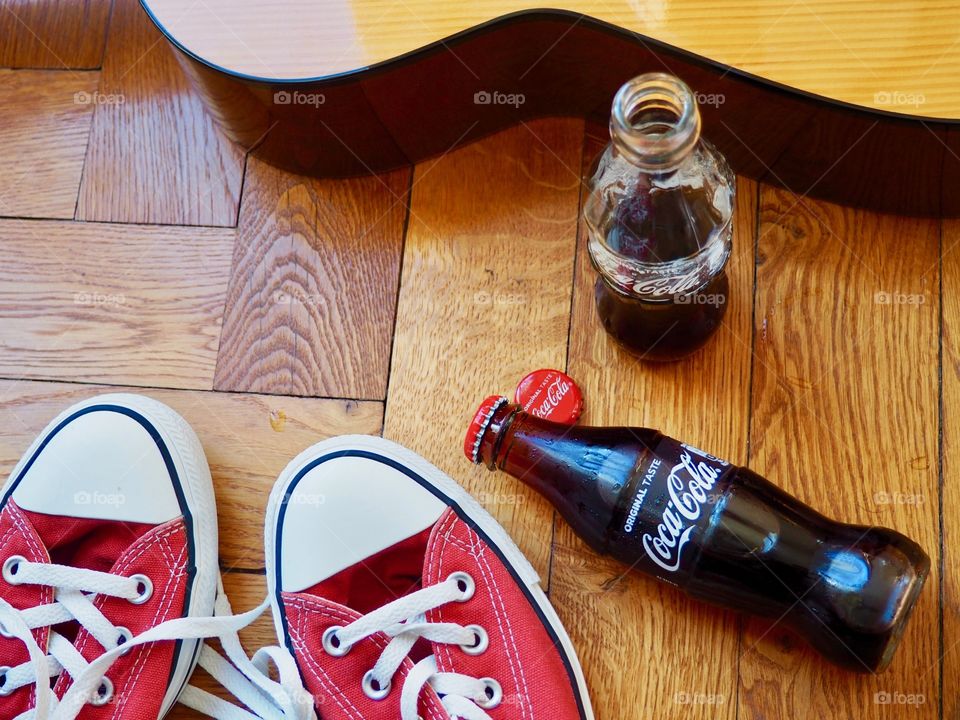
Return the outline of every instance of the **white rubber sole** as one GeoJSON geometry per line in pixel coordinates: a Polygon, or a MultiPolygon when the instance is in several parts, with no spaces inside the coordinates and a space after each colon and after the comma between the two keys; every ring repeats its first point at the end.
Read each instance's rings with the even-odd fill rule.
{"type": "Polygon", "coordinates": [[[594,716],[584,675],[574,647],[555,610],[541,587],[538,574],[500,524],[461,486],[425,459],[407,448],[380,437],[363,435],[346,435],[333,438],[311,446],[292,460],[280,475],[270,495],[265,518],[265,559],[268,590],[278,641],[285,646],[287,642],[283,627],[281,610],[277,601],[275,556],[278,520],[281,504],[291,482],[305,466],[319,457],[341,450],[363,450],[386,457],[416,472],[447,500],[447,504],[457,506],[486,536],[519,576],[562,646],[577,683],[585,720],[593,720],[594,716]]]}
{"type": "MultiPolygon", "coordinates": [[[[38,436],[19,462],[0,490],[0,496],[5,496],[24,465],[33,455],[46,437],[67,418],[86,408],[98,405],[112,405],[126,408],[140,415],[155,428],[169,452],[176,468],[186,505],[189,509],[194,540],[194,557],[196,571],[192,584],[187,615],[191,617],[208,617],[213,616],[219,575],[218,558],[218,532],[216,506],[212,480],[206,457],[199,439],[186,421],[172,409],[160,402],[144,396],[118,393],[96,396],[75,404],[56,417],[38,436]]],[[[198,660],[200,641],[183,639],[162,704],[158,720],[169,712],[192,674],[198,660]]]]}

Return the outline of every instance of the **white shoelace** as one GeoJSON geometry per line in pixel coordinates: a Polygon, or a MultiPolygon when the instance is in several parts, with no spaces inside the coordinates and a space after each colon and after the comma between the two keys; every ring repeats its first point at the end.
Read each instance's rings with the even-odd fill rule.
{"type": "Polygon", "coordinates": [[[217,619],[227,621],[231,629],[209,637],[218,637],[229,662],[205,644],[201,650],[199,665],[247,708],[243,709],[194,686],[186,686],[178,698],[180,703],[218,720],[316,720],[313,696],[304,689],[296,662],[287,649],[275,646],[261,648],[249,660],[236,632],[252,622],[270,608],[269,599],[247,613],[234,616],[221,584],[216,607],[217,619]],[[279,681],[272,680],[269,672],[272,663],[279,681]]]}
{"type": "Polygon", "coordinates": [[[237,633],[259,617],[270,605],[266,602],[246,613],[234,616],[220,584],[215,617],[203,618],[179,618],[162,623],[133,638],[126,629],[114,626],[92,602],[95,595],[115,597],[138,603],[146,602],[153,590],[150,580],[141,574],[128,577],[59,565],[32,563],[21,557],[12,557],[3,565],[3,577],[9,583],[47,586],[54,589],[54,602],[18,611],[0,598],[0,633],[20,640],[27,648],[30,660],[18,666],[0,668],[0,694],[5,695],[27,685],[36,685],[36,706],[12,720],[74,720],[85,705],[109,703],[115,690],[107,674],[112,664],[123,654],[140,645],[160,641],[219,638],[232,664],[206,646],[201,649],[200,665],[250,709],[250,713],[190,685],[184,688],[179,701],[203,713],[226,720],[315,720],[312,698],[303,688],[293,657],[279,648],[264,648],[250,660],[242,648],[237,633]],[[105,650],[95,661],[89,663],[68,639],[51,630],[48,644],[49,654],[42,652],[31,630],[76,620],[105,650]],[[65,671],[74,681],[59,702],[50,687],[50,680],[65,671]],[[274,663],[280,682],[270,679],[268,664],[274,663]]]}
{"type": "MultiPolygon", "coordinates": [[[[250,660],[243,649],[237,633],[269,609],[269,601],[245,613],[234,615],[220,584],[214,617],[204,618],[191,617],[168,620],[136,636],[112,624],[92,602],[96,595],[115,597],[138,603],[150,598],[152,583],[143,575],[123,576],[53,564],[37,564],[16,556],[5,563],[2,573],[7,582],[53,587],[55,602],[18,611],[0,598],[0,634],[19,639],[28,650],[29,660],[18,666],[0,668],[0,696],[30,684],[36,686],[36,706],[12,720],[74,720],[86,704],[108,703],[116,690],[107,673],[115,660],[138,645],[164,641],[219,638],[229,661],[205,645],[201,648],[199,664],[247,708],[241,708],[194,686],[185,686],[178,702],[218,720],[316,720],[312,696],[304,689],[295,660],[285,648],[262,647],[250,660]],[[51,629],[47,655],[38,645],[31,631],[76,620],[105,651],[89,664],[71,642],[51,629]],[[66,671],[74,682],[58,702],[49,682],[66,671]],[[269,677],[270,664],[275,668],[278,682],[269,677]]],[[[465,651],[480,654],[489,642],[483,627],[425,622],[426,613],[449,603],[469,601],[476,589],[471,576],[456,572],[445,581],[402,597],[344,627],[330,628],[323,636],[323,648],[334,657],[343,656],[358,642],[381,631],[392,638],[375,665],[361,680],[365,694],[379,700],[390,692],[392,679],[420,637],[436,643],[460,645],[465,651]]],[[[401,695],[401,720],[418,720],[418,699],[427,684],[436,691],[451,720],[491,720],[485,709],[495,708],[502,700],[502,689],[495,679],[439,672],[433,655],[418,662],[405,679],[401,695]]]]}
{"type": "MultiPolygon", "coordinates": [[[[391,692],[392,680],[418,639],[423,638],[435,643],[458,645],[467,653],[481,654],[488,645],[487,632],[479,626],[463,626],[453,623],[432,623],[425,620],[426,613],[447,604],[468,601],[474,595],[475,585],[469,574],[457,572],[440,584],[425,588],[395,600],[343,627],[331,627],[323,634],[323,649],[333,657],[345,656],[356,643],[381,631],[392,638],[374,666],[362,679],[363,692],[373,699],[381,699],[391,692]]],[[[416,664],[405,680],[401,694],[401,720],[418,720],[418,700],[423,689],[428,685],[436,691],[451,720],[491,720],[485,710],[495,708],[502,700],[502,688],[493,678],[478,678],[456,673],[439,673],[434,655],[429,656],[416,664]]]]}

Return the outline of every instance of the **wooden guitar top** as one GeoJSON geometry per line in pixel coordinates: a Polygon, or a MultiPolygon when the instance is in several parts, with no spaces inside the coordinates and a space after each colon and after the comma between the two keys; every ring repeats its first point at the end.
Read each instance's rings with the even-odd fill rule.
{"type": "MultiPolygon", "coordinates": [[[[857,0],[563,0],[548,9],[567,16],[571,24],[600,22],[630,33],[637,33],[786,86],[860,106],[915,116],[960,119],[960,95],[956,84],[960,71],[960,4],[942,0],[922,0],[906,3],[895,0],[877,0],[868,7],[857,0]]],[[[454,36],[513,15],[546,8],[530,0],[473,0],[466,2],[427,0],[290,0],[267,3],[257,0],[142,0],[145,7],[173,41],[200,60],[231,73],[271,80],[328,78],[384,64],[438,43],[456,56],[454,36]]]]}

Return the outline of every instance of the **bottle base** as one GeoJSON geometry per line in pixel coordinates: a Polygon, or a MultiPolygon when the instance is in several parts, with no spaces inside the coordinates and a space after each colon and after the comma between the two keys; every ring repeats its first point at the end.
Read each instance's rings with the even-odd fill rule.
{"type": "Polygon", "coordinates": [[[929,574],[930,558],[914,542],[894,531],[883,528],[865,530],[860,526],[849,526],[854,533],[861,532],[861,539],[846,549],[833,554],[833,561],[820,570],[821,581],[808,596],[795,625],[824,656],[841,666],[858,673],[879,673],[889,666],[903,637],[929,574]]]}
{"type": "Polygon", "coordinates": [[[924,573],[913,583],[904,601],[900,619],[897,625],[891,634],[881,654],[880,660],[874,672],[882,672],[888,668],[899,646],[927,579],[929,573],[924,573]]]}

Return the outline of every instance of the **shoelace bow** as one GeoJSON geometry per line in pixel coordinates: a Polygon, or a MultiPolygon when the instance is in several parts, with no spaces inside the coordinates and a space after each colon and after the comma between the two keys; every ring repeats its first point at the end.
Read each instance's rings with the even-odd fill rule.
{"type": "MultiPolygon", "coordinates": [[[[361,680],[364,693],[375,700],[384,698],[391,692],[392,680],[418,639],[423,638],[435,643],[458,645],[467,653],[479,654],[485,651],[489,641],[486,631],[481,626],[426,622],[426,613],[447,604],[471,600],[475,590],[474,580],[467,574],[458,571],[441,583],[420,590],[395,600],[343,627],[330,627],[323,635],[323,648],[332,657],[343,657],[358,642],[380,632],[392,638],[381,654],[376,664],[361,680]]],[[[423,688],[430,685],[440,697],[441,702],[452,720],[492,720],[485,710],[495,708],[503,699],[501,686],[492,678],[477,678],[457,673],[439,673],[435,658],[431,655],[416,664],[406,678],[401,693],[401,720],[418,720],[417,704],[423,688]]]]}
{"type": "Polygon", "coordinates": [[[36,706],[12,720],[74,720],[86,704],[103,705],[111,699],[115,689],[107,674],[111,665],[123,654],[138,646],[151,642],[219,638],[230,662],[205,645],[201,650],[199,664],[252,711],[247,712],[203,690],[188,685],[181,694],[180,702],[208,715],[226,720],[315,720],[312,698],[303,688],[295,662],[286,651],[276,647],[263,648],[250,661],[242,647],[237,633],[269,609],[268,601],[246,613],[234,616],[220,583],[215,616],[206,618],[179,618],[161,623],[137,636],[112,624],[94,604],[94,595],[110,596],[141,604],[153,593],[151,581],[141,574],[129,577],[53,564],[33,563],[14,556],[3,565],[3,577],[12,584],[33,584],[54,588],[54,602],[18,611],[0,598],[0,634],[20,640],[28,650],[29,661],[15,667],[0,667],[0,696],[27,685],[36,685],[36,706]],[[70,641],[51,629],[47,655],[38,645],[31,630],[76,620],[105,650],[94,662],[88,662],[70,641]],[[74,680],[60,701],[50,688],[50,680],[64,672],[74,680]],[[274,665],[280,682],[270,679],[269,664],[274,665]]]}

